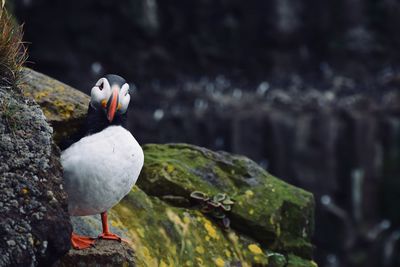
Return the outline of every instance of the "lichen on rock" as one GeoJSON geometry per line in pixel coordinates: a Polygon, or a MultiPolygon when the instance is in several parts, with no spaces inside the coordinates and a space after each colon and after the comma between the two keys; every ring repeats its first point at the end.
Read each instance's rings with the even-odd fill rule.
{"type": "Polygon", "coordinates": [[[52,128],[48,125],[40,108],[33,101],[28,101],[16,92],[0,88],[0,187],[1,191],[0,198],[0,231],[1,235],[0,242],[0,266],[28,266],[42,264],[50,264],[69,249],[70,245],[69,239],[71,227],[66,204],[66,195],[62,190],[62,170],[58,159],[59,151],[52,141],[52,128]]]}
{"type": "Polygon", "coordinates": [[[20,86],[25,96],[32,99],[40,105],[47,120],[55,130],[54,139],[57,142],[74,132],[77,131],[84,121],[87,112],[88,104],[90,99],[89,96],[69,86],[50,77],[25,67],[22,72],[21,82],[20,86]]]}

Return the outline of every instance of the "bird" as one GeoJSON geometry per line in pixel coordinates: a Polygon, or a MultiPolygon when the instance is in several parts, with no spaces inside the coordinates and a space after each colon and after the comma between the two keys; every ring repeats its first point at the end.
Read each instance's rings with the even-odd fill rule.
{"type": "MultiPolygon", "coordinates": [[[[121,241],[123,239],[110,231],[108,224],[107,211],[120,202],[123,197],[128,194],[138,178],[144,162],[144,156],[142,148],[127,128],[127,116],[130,99],[129,85],[124,78],[114,74],[107,74],[96,82],[91,91],[91,96],[85,123],[76,134],[62,143],[61,162],[64,172],[64,182],[66,191],[68,195],[68,211],[71,216],[83,216],[101,214],[102,232],[97,238],[101,239],[121,241]]],[[[84,249],[94,246],[96,238],[79,235],[73,232],[71,236],[71,244],[74,249],[84,249]]]]}

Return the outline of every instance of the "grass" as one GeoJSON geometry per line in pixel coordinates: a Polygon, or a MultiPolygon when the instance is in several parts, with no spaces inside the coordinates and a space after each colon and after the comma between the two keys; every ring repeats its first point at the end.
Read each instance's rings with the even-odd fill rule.
{"type": "Polygon", "coordinates": [[[10,131],[13,135],[20,127],[20,122],[18,119],[18,107],[15,103],[1,99],[0,100],[0,115],[3,120],[4,124],[7,126],[9,133],[10,131]]]}
{"type": "MultiPolygon", "coordinates": [[[[5,0],[0,0],[0,89],[4,90],[11,89],[13,90],[10,92],[19,92],[18,88],[23,65],[27,57],[27,52],[22,40],[22,27],[18,25],[4,7],[5,3],[5,0]]],[[[0,118],[4,121],[10,132],[17,130],[19,125],[17,113],[19,108],[8,98],[2,99],[0,99],[0,118]]]]}
{"type": "Polygon", "coordinates": [[[3,87],[17,88],[20,78],[22,67],[27,58],[27,51],[22,40],[23,33],[22,26],[18,25],[4,7],[4,0],[0,0],[0,86],[3,87]]]}

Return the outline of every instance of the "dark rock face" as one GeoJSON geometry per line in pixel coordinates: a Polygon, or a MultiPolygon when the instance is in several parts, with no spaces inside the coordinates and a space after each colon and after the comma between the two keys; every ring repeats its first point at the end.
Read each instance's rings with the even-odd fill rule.
{"type": "Polygon", "coordinates": [[[152,79],[176,78],[183,74],[218,74],[222,72],[238,78],[255,78],[270,73],[284,77],[288,71],[317,71],[321,62],[328,62],[347,72],[362,73],[381,64],[395,63],[399,60],[398,45],[400,41],[397,32],[400,4],[395,1],[360,1],[334,0],[325,1],[311,0],[306,1],[286,0],[265,1],[261,0],[241,1],[211,0],[193,1],[189,4],[185,1],[125,0],[115,3],[104,0],[75,2],[42,0],[38,1],[14,1],[15,12],[20,21],[25,23],[25,40],[30,42],[30,56],[39,70],[78,87],[90,85],[94,72],[116,72],[140,82],[152,79]]]}
{"type": "Polygon", "coordinates": [[[70,246],[71,224],[67,213],[66,196],[62,188],[62,169],[58,159],[60,150],[52,142],[52,130],[47,123],[41,110],[36,104],[23,98],[20,94],[8,89],[0,88],[0,187],[1,191],[0,198],[0,231],[1,235],[0,248],[0,266],[25,266],[48,265],[67,252],[70,246]]]}

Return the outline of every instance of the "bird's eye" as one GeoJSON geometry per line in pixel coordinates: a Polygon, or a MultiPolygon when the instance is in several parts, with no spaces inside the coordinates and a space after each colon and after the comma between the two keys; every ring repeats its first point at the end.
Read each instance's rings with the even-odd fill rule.
{"type": "Polygon", "coordinates": [[[103,83],[102,83],[97,87],[101,90],[103,90],[103,83]]]}

